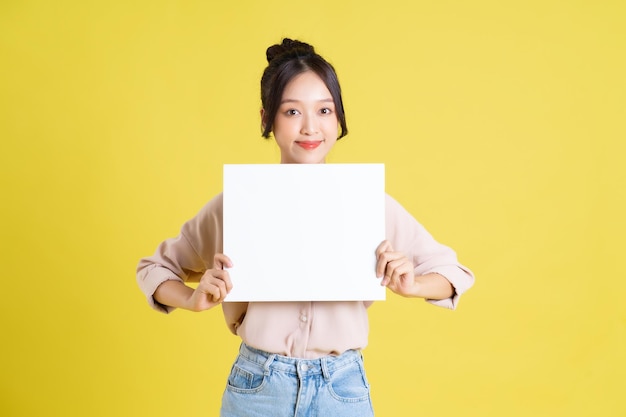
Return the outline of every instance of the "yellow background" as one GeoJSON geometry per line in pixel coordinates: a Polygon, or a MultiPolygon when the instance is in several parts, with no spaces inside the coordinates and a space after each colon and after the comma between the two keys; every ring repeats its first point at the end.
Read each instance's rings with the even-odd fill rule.
{"type": "Polygon", "coordinates": [[[310,42],[336,66],[343,87],[350,134],[337,145],[329,162],[385,162],[388,190],[440,240],[456,249],[461,260],[476,272],[477,283],[454,312],[394,296],[371,307],[371,343],[364,353],[378,416],[623,416],[626,372],[625,235],[626,8],[622,1],[324,1],[307,2],[113,1],[5,1],[0,2],[0,179],[2,186],[0,416],[216,416],[225,380],[239,342],[227,331],[220,312],[159,314],[149,309],[134,280],[137,259],[150,253],[221,188],[223,163],[278,163],[277,147],[260,137],[259,84],[266,47],[287,35],[310,42]]]}

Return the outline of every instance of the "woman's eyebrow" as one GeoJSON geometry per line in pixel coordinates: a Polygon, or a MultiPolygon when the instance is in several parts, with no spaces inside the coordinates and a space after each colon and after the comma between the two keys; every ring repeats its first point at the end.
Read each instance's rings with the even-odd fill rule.
{"type": "MultiPolygon", "coordinates": [[[[292,99],[287,98],[282,100],[281,100],[280,104],[287,103],[300,103],[301,101],[302,100],[292,99]]],[[[317,100],[317,102],[328,102],[332,103],[335,101],[331,98],[325,98],[323,99],[317,100]]]]}

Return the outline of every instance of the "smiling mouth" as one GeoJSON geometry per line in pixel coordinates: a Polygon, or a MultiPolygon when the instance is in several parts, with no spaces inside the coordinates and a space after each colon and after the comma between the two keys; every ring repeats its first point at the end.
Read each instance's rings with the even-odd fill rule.
{"type": "Polygon", "coordinates": [[[324,141],[296,141],[295,143],[299,146],[307,150],[312,150],[317,148],[324,141]]]}

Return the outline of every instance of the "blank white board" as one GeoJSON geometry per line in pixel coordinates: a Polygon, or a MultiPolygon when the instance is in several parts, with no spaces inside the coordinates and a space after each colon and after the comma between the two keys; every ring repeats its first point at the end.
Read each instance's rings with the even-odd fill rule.
{"type": "Polygon", "coordinates": [[[385,238],[384,164],[258,164],[254,165],[224,165],[224,224],[224,253],[234,262],[229,271],[234,287],[224,301],[324,301],[385,300],[385,289],[375,275],[375,249],[385,238]]]}

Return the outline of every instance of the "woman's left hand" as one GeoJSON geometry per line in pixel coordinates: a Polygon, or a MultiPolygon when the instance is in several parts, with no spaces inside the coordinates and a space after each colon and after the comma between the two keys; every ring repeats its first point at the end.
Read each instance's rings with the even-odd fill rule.
{"type": "Polygon", "coordinates": [[[393,292],[403,296],[415,296],[416,288],[416,283],[413,262],[408,259],[404,253],[396,252],[389,241],[385,240],[377,247],[376,252],[377,263],[376,264],[376,277],[382,278],[381,285],[386,286],[393,292]]]}

